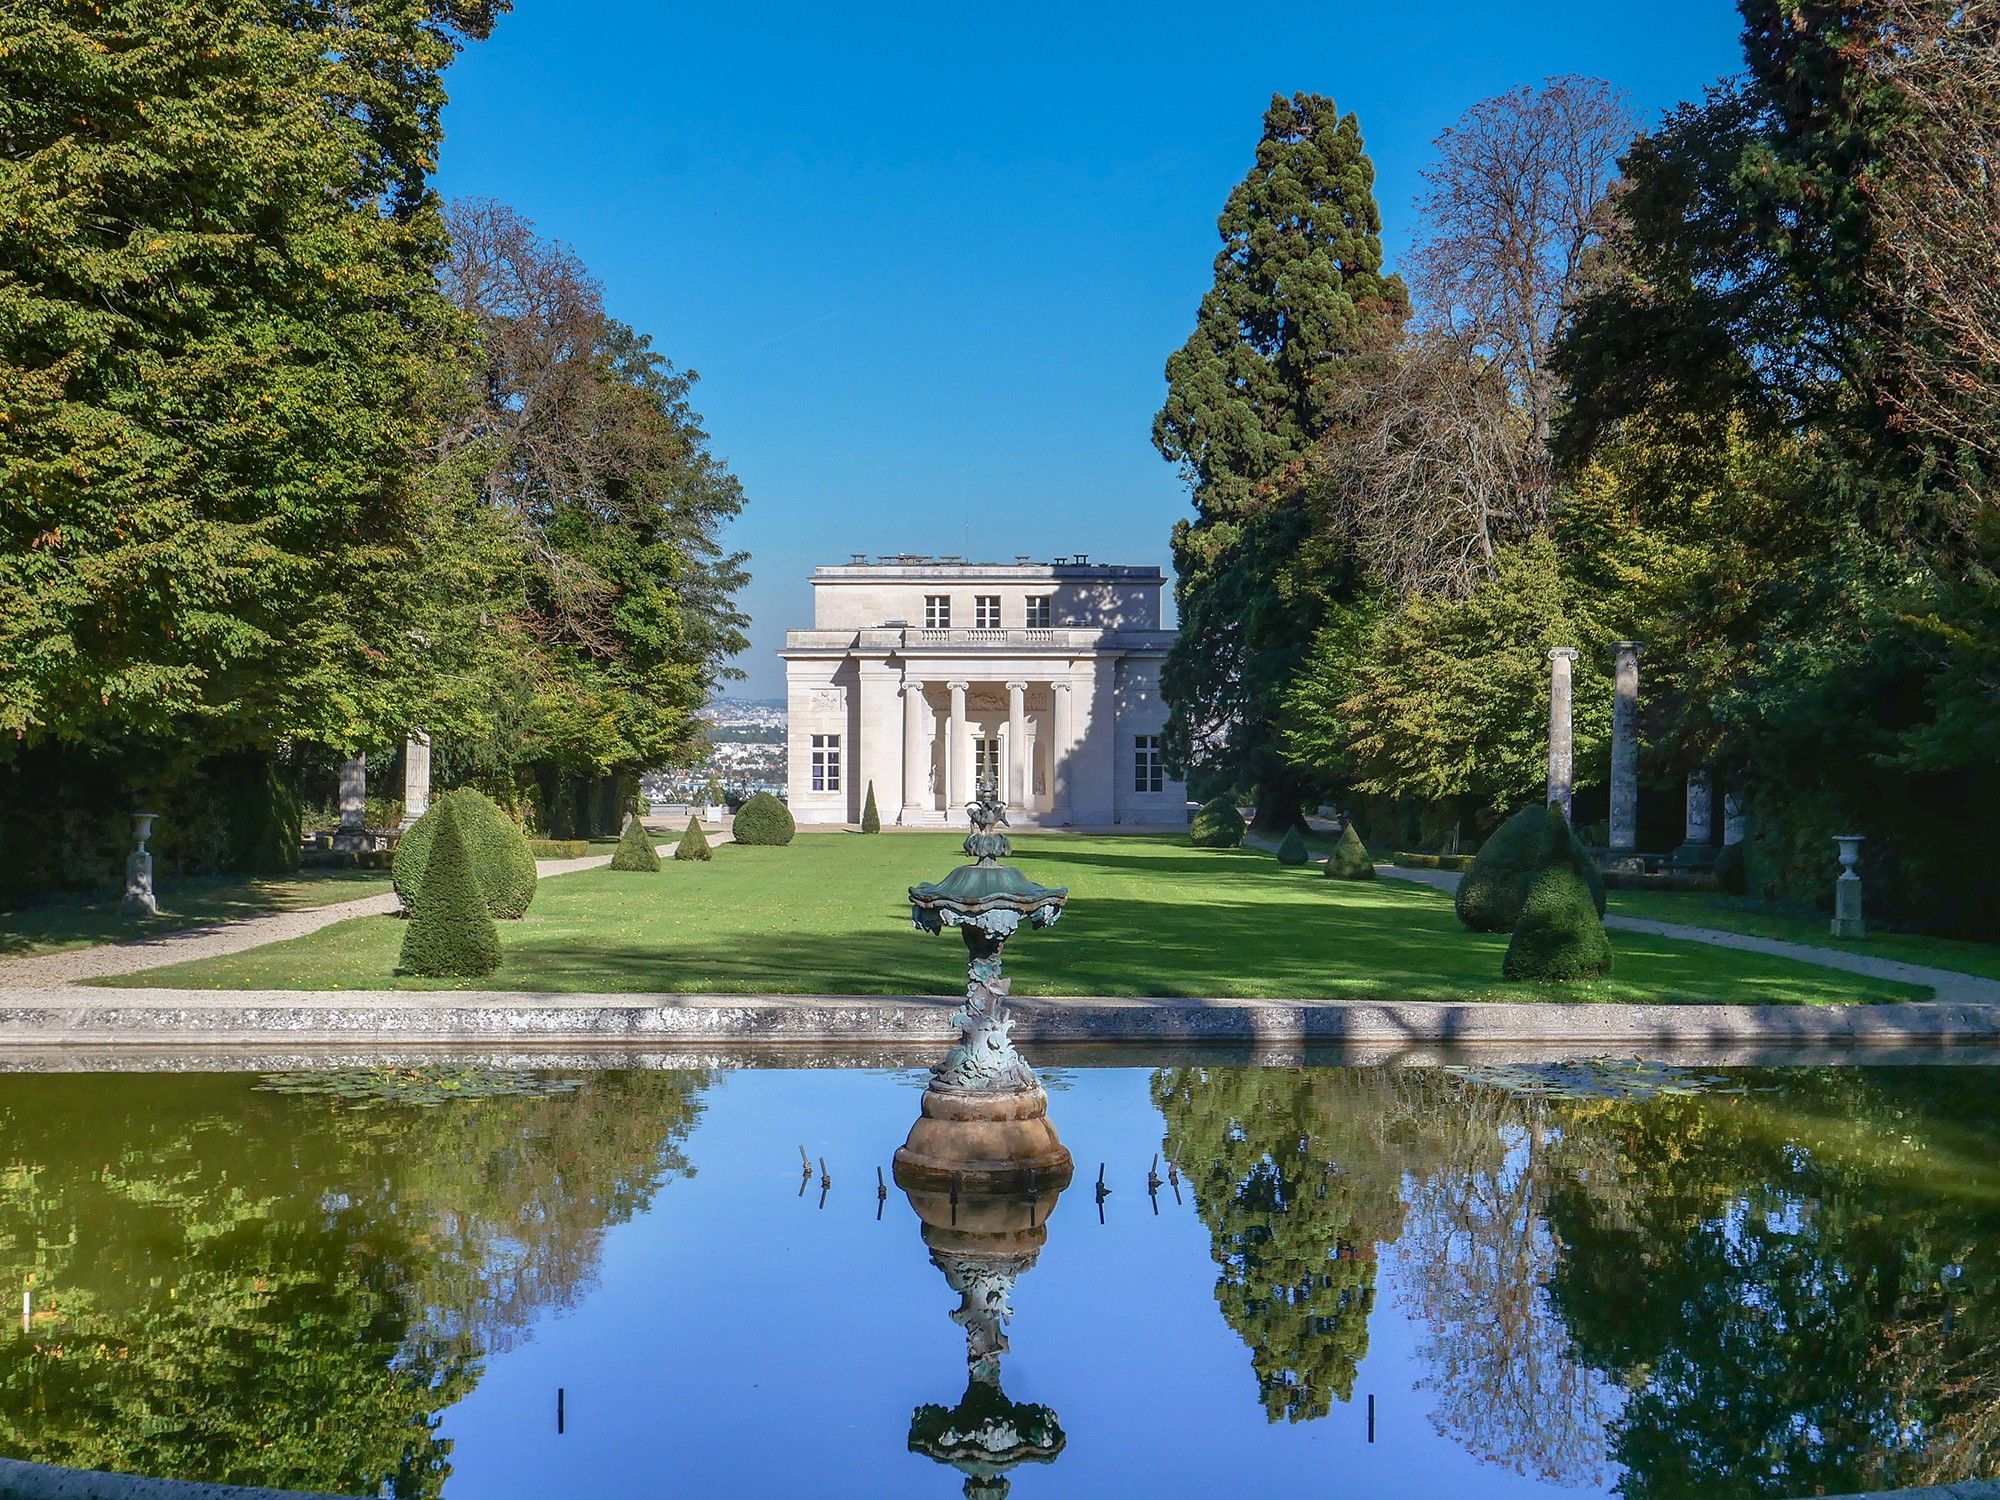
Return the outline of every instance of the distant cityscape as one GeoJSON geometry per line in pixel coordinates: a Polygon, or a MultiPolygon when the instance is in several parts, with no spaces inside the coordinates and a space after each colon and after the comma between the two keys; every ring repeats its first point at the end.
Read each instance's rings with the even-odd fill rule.
{"type": "Polygon", "coordinates": [[[655,804],[688,804],[701,799],[708,789],[719,786],[727,799],[738,801],[761,790],[785,797],[785,779],[787,714],[784,699],[733,698],[720,700],[701,711],[711,745],[707,758],[697,768],[647,773],[641,781],[643,794],[655,804]]]}

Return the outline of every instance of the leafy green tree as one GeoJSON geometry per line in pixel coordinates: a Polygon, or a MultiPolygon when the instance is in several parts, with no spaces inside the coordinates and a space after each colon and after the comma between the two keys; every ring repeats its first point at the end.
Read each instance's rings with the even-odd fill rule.
{"type": "Polygon", "coordinates": [[[1276,830],[1296,821],[1303,783],[1276,749],[1281,696],[1310,643],[1326,596],[1347,591],[1340,551],[1308,573],[1299,566],[1309,518],[1287,473],[1326,426],[1329,406],[1349,362],[1392,339],[1408,312],[1402,281],[1384,272],[1372,171],[1354,114],[1341,115],[1325,96],[1303,93],[1271,100],[1252,172],[1231,193],[1218,224],[1223,242],[1191,336],[1167,362],[1168,395],[1153,424],[1155,445],[1179,465],[1192,488],[1196,518],[1175,527],[1174,549],[1181,631],[1165,670],[1164,689],[1175,710],[1167,734],[1169,754],[1181,765],[1203,764],[1258,788],[1258,824],[1276,830]]]}

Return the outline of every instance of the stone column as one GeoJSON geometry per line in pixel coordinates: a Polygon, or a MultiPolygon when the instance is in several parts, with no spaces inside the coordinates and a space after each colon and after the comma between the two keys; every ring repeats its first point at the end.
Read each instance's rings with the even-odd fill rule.
{"type": "Polygon", "coordinates": [[[1710,773],[1704,768],[1691,771],[1686,776],[1685,807],[1685,839],[1673,855],[1674,863],[1685,865],[1704,865],[1713,862],[1713,799],[1710,773]]]}
{"type": "Polygon", "coordinates": [[[955,680],[948,683],[950,698],[948,737],[948,777],[947,818],[960,816],[971,799],[971,756],[966,709],[967,681],[955,680]]]}
{"type": "Polygon", "coordinates": [[[1011,810],[1025,810],[1027,803],[1026,752],[1025,681],[1010,681],[1006,684],[1009,700],[1008,737],[1004,787],[1002,794],[1011,810]]]}
{"type": "Polygon", "coordinates": [[[1609,850],[1615,855],[1633,853],[1637,844],[1637,802],[1639,659],[1641,644],[1634,641],[1615,642],[1615,686],[1609,798],[1609,850]]]}
{"type": "Polygon", "coordinates": [[[1560,808],[1566,820],[1571,818],[1573,779],[1573,712],[1572,665],[1579,655],[1577,648],[1562,647],[1550,650],[1548,656],[1551,663],[1551,688],[1548,757],[1547,803],[1560,808]]]}
{"type": "Polygon", "coordinates": [[[904,738],[903,759],[903,822],[907,825],[918,821],[917,814],[925,810],[924,796],[929,784],[925,766],[926,724],[925,683],[906,676],[903,685],[904,738]]]}
{"type": "Polygon", "coordinates": [[[1050,792],[1053,819],[1062,825],[1069,822],[1072,803],[1072,769],[1070,765],[1073,729],[1072,684],[1065,679],[1054,682],[1053,739],[1050,750],[1050,792]]]}
{"type": "Polygon", "coordinates": [[[333,846],[336,851],[349,852],[361,849],[366,845],[366,765],[364,752],[344,761],[340,767],[338,784],[339,822],[334,837],[333,846]]]}
{"type": "Polygon", "coordinates": [[[406,737],[404,752],[404,809],[399,827],[406,829],[416,822],[429,808],[431,784],[431,740],[427,733],[416,730],[406,737]]]}
{"type": "Polygon", "coordinates": [[[1723,845],[1727,847],[1743,843],[1746,833],[1746,823],[1742,793],[1733,787],[1725,790],[1723,801],[1723,845]]]}

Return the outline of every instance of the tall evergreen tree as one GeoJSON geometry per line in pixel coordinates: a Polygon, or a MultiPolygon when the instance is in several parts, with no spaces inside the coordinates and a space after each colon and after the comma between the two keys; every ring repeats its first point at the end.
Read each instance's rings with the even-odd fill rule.
{"type": "Polygon", "coordinates": [[[1259,825],[1278,826],[1295,820],[1302,787],[1275,743],[1280,700],[1318,625],[1323,596],[1352,586],[1338,549],[1309,568],[1299,566],[1307,515],[1286,474],[1325,425],[1344,367],[1362,352],[1387,342],[1408,315],[1401,279],[1384,272],[1372,166],[1363,148],[1358,120],[1319,94],[1272,98],[1252,171],[1231,193],[1218,223],[1223,242],[1191,336],[1166,364],[1168,396],[1154,423],[1154,444],[1180,466],[1192,489],[1196,519],[1175,526],[1174,549],[1181,630],[1163,681],[1175,711],[1168,733],[1168,752],[1179,763],[1257,790],[1259,825]]]}

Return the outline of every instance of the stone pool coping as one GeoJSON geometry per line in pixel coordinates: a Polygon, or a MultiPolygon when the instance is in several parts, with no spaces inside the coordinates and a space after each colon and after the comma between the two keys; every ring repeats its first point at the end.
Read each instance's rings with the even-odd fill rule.
{"type": "MultiPolygon", "coordinates": [[[[552,1045],[938,1045],[956,1035],[948,1017],[959,1001],[943,997],[597,994],[478,991],[198,991],[163,989],[84,990],[68,988],[0,991],[0,1051],[112,1046],[481,1044],[532,1047],[552,1045]]],[[[1045,1045],[1115,1043],[1373,1047],[1530,1045],[1574,1055],[1729,1047],[1841,1049],[2000,1045],[2000,1005],[1936,1002],[1828,1006],[1654,1005],[1612,1003],[1072,998],[1030,997],[1010,1001],[1017,1040],[1045,1045]]]]}

